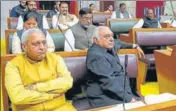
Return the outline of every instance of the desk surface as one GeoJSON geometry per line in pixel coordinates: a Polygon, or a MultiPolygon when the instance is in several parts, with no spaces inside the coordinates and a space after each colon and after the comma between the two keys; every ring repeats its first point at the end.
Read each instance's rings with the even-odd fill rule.
{"type": "Polygon", "coordinates": [[[172,52],[172,49],[169,48],[169,50],[156,50],[157,53],[159,53],[169,56],[171,56],[172,52]]]}
{"type": "MultiPolygon", "coordinates": [[[[173,101],[169,101],[161,103],[150,105],[148,105],[141,107],[128,110],[125,111],[176,111],[176,100],[171,100],[173,101]]],[[[111,105],[113,106],[109,106],[98,108],[93,109],[89,110],[86,111],[96,111],[107,110],[113,107],[114,106],[116,105],[111,105]]]]}

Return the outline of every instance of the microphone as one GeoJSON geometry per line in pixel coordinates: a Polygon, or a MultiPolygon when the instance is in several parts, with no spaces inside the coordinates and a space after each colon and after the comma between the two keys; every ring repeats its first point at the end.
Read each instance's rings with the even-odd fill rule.
{"type": "MultiPolygon", "coordinates": [[[[67,42],[72,51],[74,51],[74,50],[67,38],[66,38],[64,33],[63,32],[61,28],[58,24],[59,18],[60,18],[60,14],[59,12],[58,18],[56,23],[56,27],[58,27],[61,32],[63,36],[67,42]]],[[[70,28],[70,27],[69,26],[69,28],[70,28]]]]}
{"type": "Polygon", "coordinates": [[[124,85],[124,89],[123,100],[123,107],[124,111],[126,110],[125,107],[125,99],[126,87],[126,83],[127,71],[128,59],[128,55],[125,55],[125,65],[124,63],[125,67],[124,69],[125,73],[124,85]]]}
{"type": "Polygon", "coordinates": [[[72,51],[74,51],[74,50],[67,38],[66,39],[65,35],[59,25],[58,26],[58,27],[64,37],[72,51]]]}

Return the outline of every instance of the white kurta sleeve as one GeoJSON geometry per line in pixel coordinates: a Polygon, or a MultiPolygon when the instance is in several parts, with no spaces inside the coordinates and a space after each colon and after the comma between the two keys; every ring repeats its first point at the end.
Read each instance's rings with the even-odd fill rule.
{"type": "Polygon", "coordinates": [[[46,51],[53,52],[55,51],[55,47],[54,42],[51,36],[48,32],[47,30],[46,39],[48,47],[48,50],[46,51]]]}
{"type": "Polygon", "coordinates": [[[111,17],[109,18],[113,19],[116,18],[116,13],[117,12],[113,11],[111,17]]]}
{"type": "Polygon", "coordinates": [[[18,21],[16,29],[19,30],[23,29],[23,24],[24,24],[22,16],[19,16],[18,19],[18,21]]]}
{"type": "Polygon", "coordinates": [[[144,20],[142,19],[141,19],[137,22],[139,23],[137,23],[132,27],[135,28],[142,28],[143,24],[144,24],[144,20]]]}
{"type": "Polygon", "coordinates": [[[65,34],[65,36],[67,40],[65,40],[65,48],[64,49],[65,51],[72,51],[72,49],[75,50],[75,39],[73,33],[72,32],[71,29],[68,29],[65,34]],[[71,48],[71,47],[73,47],[71,48]],[[68,40],[68,41],[67,41],[68,40]]]}
{"type": "Polygon", "coordinates": [[[21,42],[19,37],[18,37],[17,33],[14,33],[12,41],[12,53],[15,54],[23,52],[22,51],[21,46],[21,42]]]}

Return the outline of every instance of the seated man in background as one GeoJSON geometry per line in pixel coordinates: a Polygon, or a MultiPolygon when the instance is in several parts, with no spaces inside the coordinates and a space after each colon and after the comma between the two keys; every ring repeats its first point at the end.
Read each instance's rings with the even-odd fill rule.
{"type": "Polygon", "coordinates": [[[126,85],[126,92],[124,97],[123,99],[124,88],[124,84],[125,74],[123,67],[120,63],[119,58],[117,54],[117,51],[122,48],[136,48],[139,54],[139,57],[144,57],[144,53],[138,45],[123,42],[118,39],[116,41],[114,40],[112,31],[108,27],[104,26],[97,27],[93,35],[93,40],[94,44],[89,48],[87,56],[86,65],[88,72],[87,71],[88,79],[88,80],[86,84],[86,92],[88,100],[93,108],[122,103],[124,99],[126,103],[127,102],[135,102],[136,100],[134,95],[132,94],[128,79],[127,78],[126,85]]]}
{"type": "Polygon", "coordinates": [[[137,24],[134,25],[133,28],[162,28],[159,22],[155,17],[154,19],[154,14],[152,9],[148,9],[147,12],[147,17],[140,19],[137,24]]]}
{"type": "MultiPolygon", "coordinates": [[[[22,52],[21,41],[21,37],[25,30],[26,31],[27,29],[34,28],[38,28],[37,21],[37,16],[35,12],[31,11],[30,11],[26,13],[25,12],[23,19],[24,25],[24,29],[20,30],[18,30],[18,31],[14,33],[12,41],[12,53],[15,54],[20,53],[22,52]]],[[[44,34],[45,35],[48,47],[48,49],[47,50],[51,52],[54,52],[55,48],[54,42],[53,42],[52,38],[46,29],[41,29],[44,34]]]]}
{"type": "Polygon", "coordinates": [[[59,7],[60,1],[55,1],[55,4],[53,10],[51,10],[48,12],[46,17],[49,18],[51,18],[55,15],[59,15],[60,11],[59,13],[59,7]]]}
{"type": "Polygon", "coordinates": [[[52,19],[52,26],[54,29],[58,29],[61,28],[63,30],[69,29],[68,28],[73,26],[74,25],[78,22],[78,20],[76,16],[77,15],[71,14],[69,14],[68,10],[68,6],[67,2],[61,2],[59,7],[60,7],[59,11],[60,9],[60,14],[58,15],[54,15],[52,19]]]}
{"type": "Polygon", "coordinates": [[[126,4],[124,3],[122,3],[118,6],[121,8],[115,11],[114,10],[111,16],[111,19],[118,18],[132,18],[131,14],[130,13],[126,11],[126,4]]]}
{"type": "MultiPolygon", "coordinates": [[[[32,11],[35,12],[37,16],[37,20],[38,26],[40,29],[49,29],[49,26],[47,20],[45,16],[37,12],[37,8],[36,3],[34,0],[30,0],[26,2],[27,9],[27,13],[28,11],[32,11]]],[[[24,15],[23,15],[19,17],[18,20],[17,28],[15,28],[19,30],[23,29],[23,23],[24,25],[23,18],[24,15]]]]}
{"type": "Polygon", "coordinates": [[[107,8],[106,12],[105,10],[104,12],[111,13],[113,12],[113,5],[109,5],[107,8]]]}
{"type": "Polygon", "coordinates": [[[66,51],[83,50],[89,48],[92,44],[92,36],[95,29],[95,26],[92,25],[92,14],[89,10],[88,8],[82,8],[81,10],[80,8],[79,15],[79,22],[72,27],[66,31],[65,36],[66,37],[65,44],[65,51],[66,51]]]}
{"type": "Polygon", "coordinates": [[[28,29],[28,30],[24,32],[21,38],[22,46],[25,52],[16,56],[14,59],[7,63],[5,70],[5,86],[7,90],[9,96],[12,103],[12,110],[15,111],[71,111],[76,111],[71,102],[67,101],[66,100],[65,96],[65,92],[72,87],[73,81],[73,80],[63,60],[60,56],[58,56],[53,53],[47,52],[47,44],[46,39],[43,33],[40,29],[28,29]]]}
{"type": "Polygon", "coordinates": [[[26,2],[27,1],[23,0],[18,1],[20,2],[20,4],[12,8],[10,15],[10,17],[20,17],[18,16],[22,15],[27,11],[26,6],[26,2]]]}
{"type": "Polygon", "coordinates": [[[97,10],[95,4],[91,3],[89,6],[89,10],[91,13],[96,12],[97,12],[97,10]]]}

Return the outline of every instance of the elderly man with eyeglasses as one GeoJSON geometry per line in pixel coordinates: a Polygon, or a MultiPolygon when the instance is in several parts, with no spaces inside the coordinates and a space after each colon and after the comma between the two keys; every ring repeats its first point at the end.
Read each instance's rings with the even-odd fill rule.
{"type": "Polygon", "coordinates": [[[72,27],[68,30],[66,31],[65,36],[67,40],[65,42],[65,51],[66,51],[83,50],[89,48],[92,44],[92,36],[95,29],[95,26],[92,25],[92,16],[93,16],[91,12],[90,12],[88,8],[82,8],[81,10],[80,8],[79,15],[79,22],[72,27]]]}

